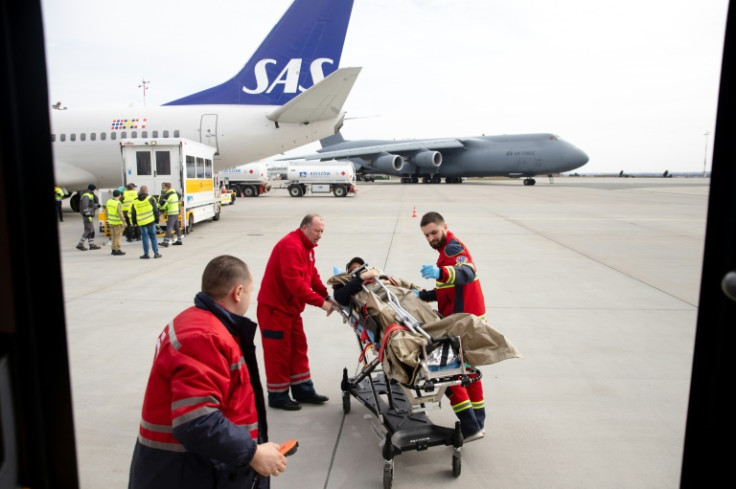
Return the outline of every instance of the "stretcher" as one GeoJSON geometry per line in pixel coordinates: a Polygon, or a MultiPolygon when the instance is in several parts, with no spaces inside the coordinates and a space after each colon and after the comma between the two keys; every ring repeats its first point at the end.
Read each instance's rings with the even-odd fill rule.
{"type": "Polygon", "coordinates": [[[365,406],[382,426],[379,436],[383,434],[383,489],[390,489],[393,481],[395,456],[410,450],[422,451],[434,446],[452,446],[451,470],[454,478],[461,474],[463,438],[458,421],[453,427],[444,427],[433,424],[427,416],[427,411],[439,408],[447,387],[459,385],[466,386],[481,379],[481,372],[464,361],[461,337],[447,335],[437,338],[432,337],[418,320],[403,307],[397,296],[383,281],[389,277],[383,276],[379,279],[362,284],[364,292],[378,298],[393,311],[396,322],[390,325],[381,324],[368,312],[367,307],[353,296],[349,306],[339,308],[344,320],[354,331],[361,350],[355,377],[348,377],[348,369],[344,367],[341,385],[343,412],[350,413],[352,396],[365,406]],[[411,364],[402,372],[397,372],[397,368],[386,369],[387,355],[393,341],[402,335],[411,337],[416,348],[416,365],[411,364]]]}

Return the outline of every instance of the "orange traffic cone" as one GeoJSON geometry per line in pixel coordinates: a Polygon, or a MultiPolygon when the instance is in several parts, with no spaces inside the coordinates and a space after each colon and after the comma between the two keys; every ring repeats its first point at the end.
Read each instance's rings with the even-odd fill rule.
{"type": "Polygon", "coordinates": [[[417,217],[417,215],[416,206],[414,206],[413,209],[412,216],[410,217],[415,218],[417,217]]]}

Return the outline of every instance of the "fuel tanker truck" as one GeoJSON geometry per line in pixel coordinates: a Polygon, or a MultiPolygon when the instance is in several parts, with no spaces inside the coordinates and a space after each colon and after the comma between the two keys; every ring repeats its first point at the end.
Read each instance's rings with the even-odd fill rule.
{"type": "Polygon", "coordinates": [[[310,192],[315,194],[332,192],[335,197],[345,197],[349,194],[356,192],[355,182],[356,180],[354,168],[350,161],[329,160],[317,163],[290,162],[287,169],[288,191],[291,197],[301,197],[310,192]]]}
{"type": "Polygon", "coordinates": [[[265,163],[261,162],[255,162],[228,169],[220,172],[221,180],[225,178],[228,188],[237,192],[238,196],[245,197],[256,197],[269,191],[271,187],[268,181],[267,167],[265,163]]]}

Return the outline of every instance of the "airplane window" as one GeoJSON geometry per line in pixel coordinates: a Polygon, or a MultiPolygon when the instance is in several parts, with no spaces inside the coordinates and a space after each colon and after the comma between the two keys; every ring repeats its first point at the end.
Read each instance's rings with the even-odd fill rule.
{"type": "Polygon", "coordinates": [[[179,130],[174,130],[174,137],[176,138],[180,137],[179,134],[179,130]]]}
{"type": "Polygon", "coordinates": [[[120,134],[122,139],[127,138],[127,133],[126,131],[122,131],[120,134]]]}
{"type": "Polygon", "coordinates": [[[85,141],[86,139],[86,133],[81,133],[80,136],[80,141],[85,141]]]}
{"type": "Polygon", "coordinates": [[[66,139],[66,135],[65,134],[61,134],[60,137],[60,139],[63,143],[66,139]]]}
{"type": "Polygon", "coordinates": [[[157,175],[171,175],[170,155],[169,151],[155,151],[156,159],[156,169],[157,175]]]}
{"type": "Polygon", "coordinates": [[[196,170],[195,161],[193,156],[187,155],[186,158],[186,164],[187,178],[194,178],[196,174],[196,170]]]}
{"type": "Polygon", "coordinates": [[[136,137],[137,139],[137,131],[132,131],[131,134],[131,138],[135,139],[136,137]]]}
{"type": "Polygon", "coordinates": [[[199,157],[196,158],[197,164],[196,163],[197,171],[197,178],[204,178],[204,165],[203,158],[199,157]]]}
{"type": "Polygon", "coordinates": [[[51,142],[55,142],[56,140],[56,135],[52,133],[51,136],[51,142]]]}
{"type": "Polygon", "coordinates": [[[90,140],[92,141],[96,141],[96,133],[90,133],[90,140]]]}
{"type": "Polygon", "coordinates": [[[158,136],[158,131],[154,130],[153,132],[152,130],[152,136],[153,138],[157,138],[158,136]]]}
{"type": "Polygon", "coordinates": [[[168,130],[164,130],[163,132],[163,136],[164,138],[168,138],[169,136],[169,132],[168,130]]]}
{"type": "Polygon", "coordinates": [[[111,140],[115,140],[116,138],[116,134],[115,132],[111,132],[110,138],[111,140]]]}
{"type": "Polygon", "coordinates": [[[152,166],[151,163],[151,155],[150,151],[137,151],[136,154],[137,171],[137,175],[151,175],[152,166]]]}
{"type": "Polygon", "coordinates": [[[143,138],[148,138],[148,132],[146,131],[142,131],[141,136],[143,138]]]}
{"type": "Polygon", "coordinates": [[[107,133],[104,132],[100,133],[100,140],[104,141],[105,139],[106,141],[106,134],[107,133]]]}
{"type": "Polygon", "coordinates": [[[70,141],[76,141],[76,135],[77,134],[74,133],[70,134],[70,141]]]}

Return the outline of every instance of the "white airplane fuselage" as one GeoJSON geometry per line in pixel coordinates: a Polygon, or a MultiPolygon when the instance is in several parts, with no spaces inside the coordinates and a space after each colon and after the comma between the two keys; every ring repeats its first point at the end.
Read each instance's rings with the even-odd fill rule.
{"type": "Polygon", "coordinates": [[[296,123],[275,123],[266,117],[278,106],[266,105],[181,105],[121,109],[51,110],[52,143],[56,184],[71,191],[85,188],[91,182],[102,188],[113,188],[123,184],[122,160],[120,146],[120,139],[168,137],[188,138],[217,148],[214,164],[215,172],[254,161],[304,145],[333,134],[345,115],[342,111],[336,117],[306,124],[296,123]]]}

